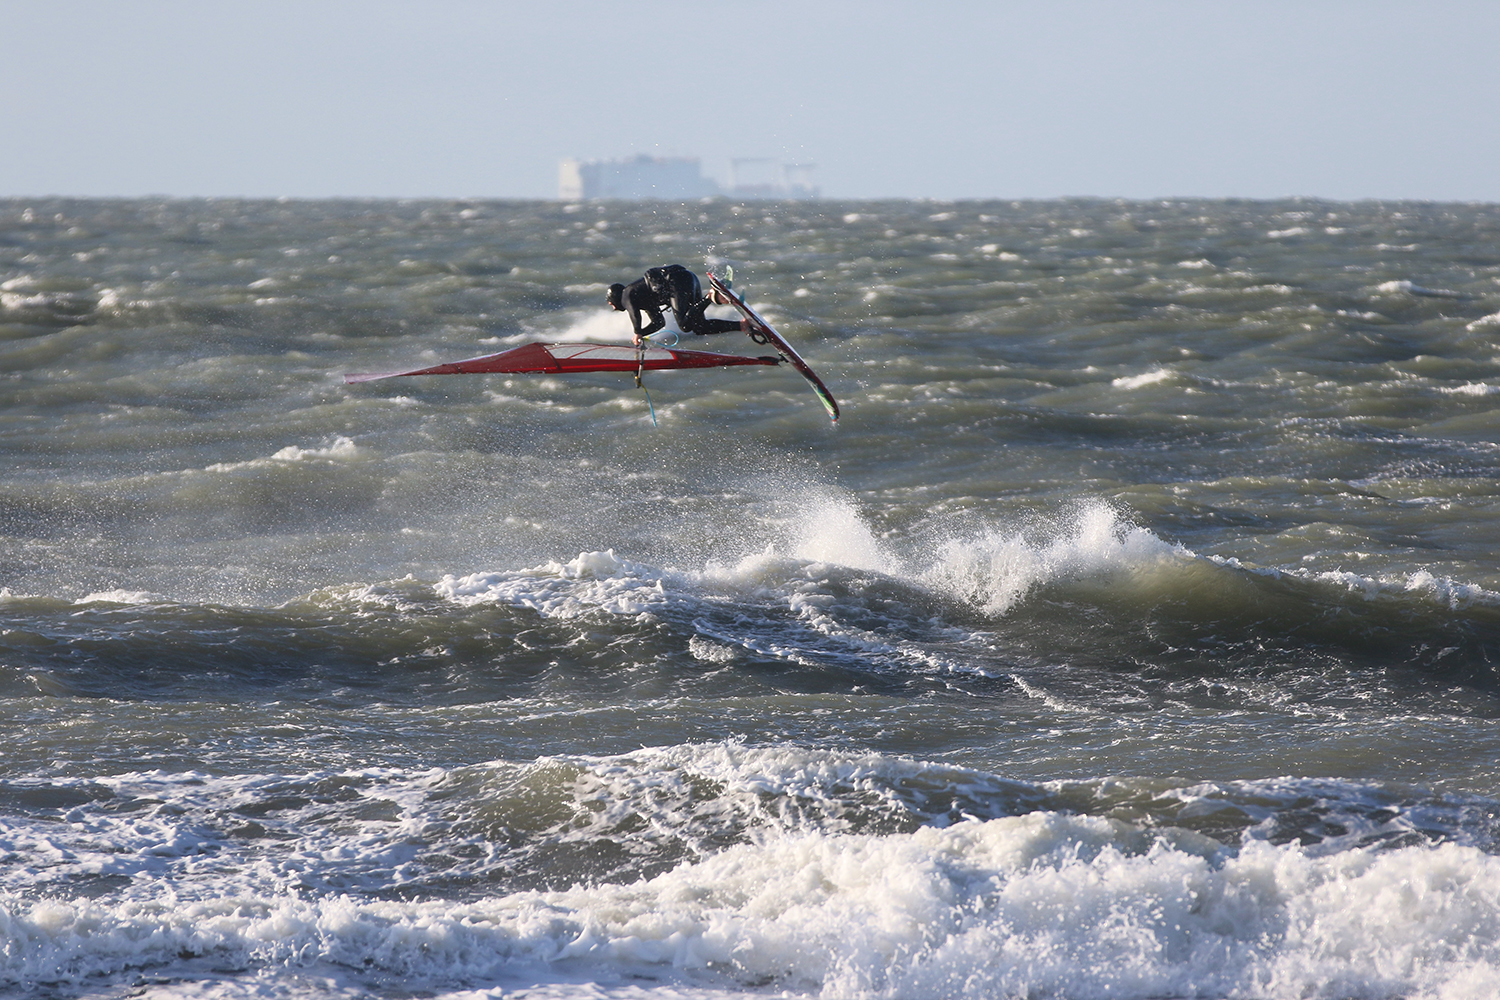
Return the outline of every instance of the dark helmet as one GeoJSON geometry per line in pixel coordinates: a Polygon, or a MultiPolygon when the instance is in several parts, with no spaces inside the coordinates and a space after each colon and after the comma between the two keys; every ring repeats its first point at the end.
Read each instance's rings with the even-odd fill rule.
{"type": "Polygon", "coordinates": [[[622,295],[626,285],[617,282],[610,286],[607,293],[607,303],[616,310],[622,310],[622,295]]]}

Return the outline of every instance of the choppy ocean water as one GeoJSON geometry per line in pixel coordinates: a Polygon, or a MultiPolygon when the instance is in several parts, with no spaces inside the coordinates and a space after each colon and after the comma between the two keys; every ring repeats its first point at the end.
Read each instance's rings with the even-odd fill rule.
{"type": "MultiPolygon", "coordinates": [[[[10,200],[0,201],[0,449],[0,992],[24,998],[663,997],[1490,997],[1500,990],[1500,419],[1500,206],[1292,201],[640,204],[10,200]],[[787,367],[648,374],[658,427],[630,376],[459,376],[344,385],[339,375],[466,358],[536,339],[628,341],[627,320],[602,308],[604,286],[668,262],[734,266],[737,285],[821,373],[845,410],[836,427],[787,367]]],[[[687,346],[761,354],[727,334],[687,346]]]]}

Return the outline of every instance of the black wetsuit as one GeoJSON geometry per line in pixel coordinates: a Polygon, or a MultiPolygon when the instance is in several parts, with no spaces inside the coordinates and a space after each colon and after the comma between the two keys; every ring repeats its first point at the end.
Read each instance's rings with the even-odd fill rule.
{"type": "Polygon", "coordinates": [[[644,278],[625,285],[620,297],[621,308],[628,313],[636,338],[643,338],[663,328],[665,324],[661,309],[664,302],[650,287],[644,278]],[[646,313],[650,319],[649,323],[643,327],[641,313],[646,313]]]}
{"type": "Polygon", "coordinates": [[[644,278],[626,285],[620,302],[630,316],[637,337],[648,336],[665,326],[661,312],[662,306],[670,307],[682,332],[701,336],[741,330],[740,321],[708,318],[704,313],[711,300],[703,294],[698,276],[680,265],[673,264],[648,270],[644,278]],[[646,312],[651,318],[650,324],[642,328],[640,312],[646,312]]]}

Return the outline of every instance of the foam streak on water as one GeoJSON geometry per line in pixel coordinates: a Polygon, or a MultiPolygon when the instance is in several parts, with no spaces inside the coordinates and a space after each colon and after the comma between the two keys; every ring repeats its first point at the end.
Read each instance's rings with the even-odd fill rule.
{"type": "MultiPolygon", "coordinates": [[[[1175,202],[630,204],[0,200],[0,726],[0,993],[21,998],[744,998],[1485,998],[1500,989],[1500,505],[1500,353],[1500,215],[1489,205],[1175,202]],[[628,341],[625,319],[600,307],[606,285],[668,262],[735,268],[736,285],[810,360],[844,406],[836,427],[786,367],[649,374],[658,425],[629,375],[429,377],[345,386],[339,373],[410,368],[542,341],[628,341]]],[[[761,353],[726,334],[692,348],[761,353]]]]}

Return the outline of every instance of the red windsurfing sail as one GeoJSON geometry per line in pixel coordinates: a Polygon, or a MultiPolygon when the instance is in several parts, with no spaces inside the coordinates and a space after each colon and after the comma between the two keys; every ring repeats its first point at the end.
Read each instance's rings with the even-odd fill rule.
{"type": "Polygon", "coordinates": [[[651,346],[641,349],[629,346],[586,343],[551,343],[535,342],[495,354],[409,371],[382,373],[345,374],[344,379],[348,384],[392,377],[438,374],[492,373],[549,373],[558,374],[615,371],[636,373],[647,371],[750,365],[777,365],[781,359],[777,357],[752,357],[651,346]]]}

